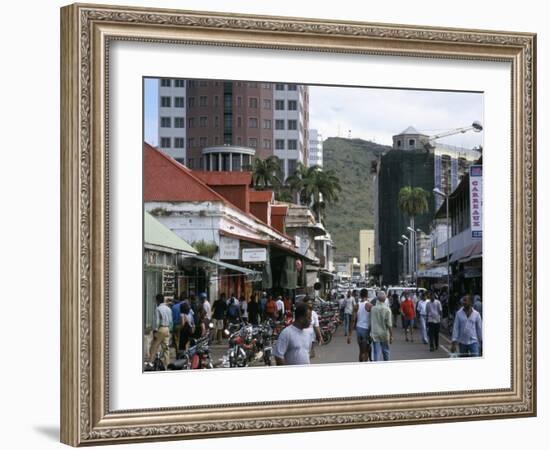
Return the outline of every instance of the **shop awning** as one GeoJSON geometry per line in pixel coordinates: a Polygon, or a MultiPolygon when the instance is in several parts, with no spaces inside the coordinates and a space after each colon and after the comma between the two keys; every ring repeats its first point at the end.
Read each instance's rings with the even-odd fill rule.
{"type": "Polygon", "coordinates": [[[210,264],[215,265],[224,269],[232,270],[246,275],[249,277],[253,278],[257,277],[261,277],[261,272],[256,271],[251,269],[215,260],[199,255],[192,255],[188,258],[194,259],[205,262],[210,264]]]}
{"type": "Polygon", "coordinates": [[[447,276],[447,267],[445,266],[436,266],[438,267],[433,267],[423,270],[418,271],[417,274],[417,278],[442,278],[447,276]]]}
{"type": "Polygon", "coordinates": [[[144,214],[144,242],[146,247],[171,253],[181,252],[189,254],[198,254],[197,250],[166,227],[156,219],[149,213],[146,212],[144,214]]]}
{"type": "Polygon", "coordinates": [[[451,254],[450,262],[455,262],[457,261],[462,262],[466,262],[472,259],[481,257],[482,251],[482,240],[476,242],[465,247],[461,248],[451,254]]]}

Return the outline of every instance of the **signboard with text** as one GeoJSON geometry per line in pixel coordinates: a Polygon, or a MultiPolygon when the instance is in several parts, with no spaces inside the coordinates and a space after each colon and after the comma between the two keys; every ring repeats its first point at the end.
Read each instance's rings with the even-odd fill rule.
{"type": "Polygon", "coordinates": [[[482,211],[483,207],[482,190],[482,165],[473,165],[469,167],[470,185],[470,219],[472,238],[475,239],[482,239],[482,211]]]}
{"type": "Polygon", "coordinates": [[[238,260],[239,258],[240,247],[240,243],[239,239],[229,238],[230,237],[220,236],[220,260],[238,260]]]}
{"type": "Polygon", "coordinates": [[[267,259],[267,250],[264,248],[253,248],[255,249],[249,248],[251,249],[242,249],[242,262],[265,262],[267,259]]]}

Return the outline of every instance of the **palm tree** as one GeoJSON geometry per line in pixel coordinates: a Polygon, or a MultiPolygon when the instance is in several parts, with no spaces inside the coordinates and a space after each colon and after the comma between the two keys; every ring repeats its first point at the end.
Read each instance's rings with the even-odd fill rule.
{"type": "Polygon", "coordinates": [[[339,201],[337,193],[342,190],[338,178],[333,170],[323,171],[318,167],[313,169],[303,181],[305,198],[310,200],[310,204],[312,208],[317,215],[318,221],[321,222],[324,211],[327,204],[339,201]]]}
{"type": "Polygon", "coordinates": [[[410,226],[414,231],[415,227],[415,217],[428,211],[428,204],[429,192],[420,187],[405,186],[399,191],[398,198],[398,205],[402,212],[409,217],[410,222],[410,226]]]}
{"type": "Polygon", "coordinates": [[[321,170],[319,166],[306,167],[303,163],[298,163],[294,172],[286,179],[285,183],[288,187],[293,196],[297,197],[298,204],[307,203],[307,198],[305,194],[305,183],[307,179],[311,179],[316,171],[321,170]]]}
{"type": "Polygon", "coordinates": [[[253,167],[249,168],[253,173],[252,178],[255,189],[261,190],[265,190],[269,188],[279,188],[282,184],[282,174],[278,156],[271,155],[264,160],[255,157],[253,167]]]}

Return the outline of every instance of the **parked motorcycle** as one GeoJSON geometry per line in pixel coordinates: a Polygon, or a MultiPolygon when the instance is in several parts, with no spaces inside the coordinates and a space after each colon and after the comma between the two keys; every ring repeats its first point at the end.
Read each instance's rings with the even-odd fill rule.
{"type": "Polygon", "coordinates": [[[148,361],[144,363],[144,371],[148,372],[153,371],[162,371],[166,370],[164,363],[162,360],[164,353],[161,349],[161,351],[157,352],[153,361],[148,361]]]}
{"type": "Polygon", "coordinates": [[[213,324],[210,324],[208,333],[204,336],[191,341],[191,345],[187,350],[178,352],[175,361],[168,365],[168,370],[183,370],[206,369],[211,369],[214,367],[212,361],[209,346],[209,342],[213,328],[213,324]]]}
{"type": "Polygon", "coordinates": [[[265,322],[258,326],[254,326],[249,324],[245,325],[231,334],[228,330],[224,330],[229,342],[229,348],[224,357],[223,363],[224,367],[245,367],[254,361],[258,361],[263,359],[264,365],[271,365],[272,347],[272,338],[273,330],[269,322],[265,322]]]}

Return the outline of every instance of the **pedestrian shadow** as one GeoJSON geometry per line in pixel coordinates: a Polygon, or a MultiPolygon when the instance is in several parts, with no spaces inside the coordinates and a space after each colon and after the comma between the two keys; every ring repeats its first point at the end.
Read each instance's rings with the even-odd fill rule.
{"type": "Polygon", "coordinates": [[[59,442],[60,438],[60,431],[59,427],[53,426],[44,426],[40,425],[34,427],[34,430],[53,441],[58,442],[59,442]]]}

